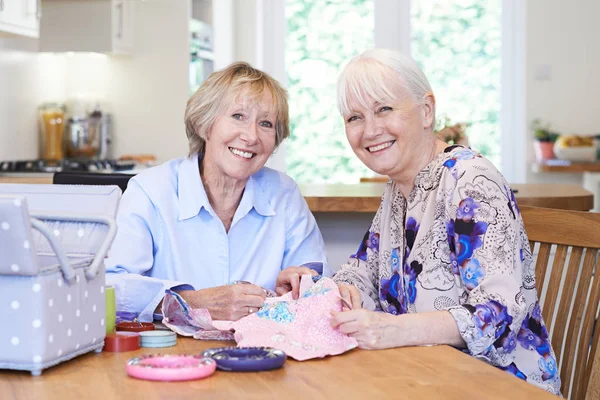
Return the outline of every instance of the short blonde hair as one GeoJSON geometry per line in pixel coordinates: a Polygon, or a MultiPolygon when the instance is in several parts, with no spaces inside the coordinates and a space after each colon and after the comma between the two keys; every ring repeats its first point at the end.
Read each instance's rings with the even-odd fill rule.
{"type": "Polygon", "coordinates": [[[204,154],[205,146],[208,135],[219,114],[230,104],[235,101],[243,94],[245,99],[252,101],[258,101],[265,92],[269,93],[276,109],[275,134],[275,149],[286,138],[290,136],[289,125],[289,117],[287,91],[271,76],[251,66],[245,62],[236,62],[221,70],[214,72],[206,79],[198,90],[188,99],[184,118],[191,156],[195,154],[204,154]]]}
{"type": "MultiPolygon", "coordinates": [[[[392,100],[396,97],[393,93],[393,85],[400,83],[406,88],[418,104],[422,104],[427,94],[433,95],[432,88],[424,73],[413,59],[397,51],[385,49],[370,49],[351,59],[342,72],[339,78],[337,91],[338,97],[338,108],[342,115],[350,114],[350,101],[355,100],[365,107],[373,106],[365,102],[367,96],[380,103],[392,100]]],[[[435,101],[433,107],[433,126],[435,126],[435,101]]]]}

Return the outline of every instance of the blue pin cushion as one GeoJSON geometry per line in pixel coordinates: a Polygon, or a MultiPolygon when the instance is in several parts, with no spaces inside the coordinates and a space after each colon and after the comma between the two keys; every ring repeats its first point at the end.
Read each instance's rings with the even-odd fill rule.
{"type": "Polygon", "coordinates": [[[209,349],[203,352],[203,357],[209,357],[215,360],[219,369],[226,371],[238,371],[242,372],[255,371],[262,371],[276,369],[282,367],[286,359],[286,354],[280,350],[267,347],[224,347],[222,348],[215,348],[209,349]]]}

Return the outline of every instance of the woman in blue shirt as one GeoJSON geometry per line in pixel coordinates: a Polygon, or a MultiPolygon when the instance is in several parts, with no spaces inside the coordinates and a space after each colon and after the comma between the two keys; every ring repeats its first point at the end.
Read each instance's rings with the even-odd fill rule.
{"type": "Polygon", "coordinates": [[[291,177],[263,166],[277,146],[289,135],[287,93],[273,78],[245,63],[237,63],[212,74],[188,102],[185,115],[186,131],[191,151],[187,158],[175,159],[141,173],[131,179],[120,203],[117,219],[119,229],[107,262],[107,283],[116,287],[117,310],[136,313],[141,321],[151,320],[167,289],[174,289],[194,308],[208,308],[213,319],[236,320],[255,311],[263,305],[266,289],[274,289],[280,294],[293,289],[297,294],[297,275],[311,273],[306,267],[289,267],[311,262],[324,262],[324,275],[328,275],[323,241],[315,220],[297,186],[291,177]],[[252,284],[230,284],[237,281],[246,281],[252,284]]]}

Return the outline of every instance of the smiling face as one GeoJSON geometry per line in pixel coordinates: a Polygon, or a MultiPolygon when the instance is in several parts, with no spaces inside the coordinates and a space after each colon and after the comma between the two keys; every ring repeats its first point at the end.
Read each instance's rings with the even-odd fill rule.
{"type": "Polygon", "coordinates": [[[431,147],[434,142],[431,127],[433,119],[432,97],[424,99],[423,104],[418,103],[403,85],[399,84],[391,85],[393,99],[379,102],[368,95],[363,96],[364,103],[355,99],[349,99],[349,111],[344,114],[346,136],[354,152],[366,166],[377,173],[401,180],[407,175],[415,174],[414,170],[421,167],[421,160],[427,152],[431,152],[431,147]]]}
{"type": "Polygon", "coordinates": [[[266,90],[261,96],[255,99],[249,98],[242,93],[232,104],[225,106],[223,112],[219,113],[208,135],[203,163],[212,165],[210,169],[218,173],[222,178],[243,181],[263,167],[274,150],[276,141],[276,130],[277,110],[270,94],[266,90]]]}

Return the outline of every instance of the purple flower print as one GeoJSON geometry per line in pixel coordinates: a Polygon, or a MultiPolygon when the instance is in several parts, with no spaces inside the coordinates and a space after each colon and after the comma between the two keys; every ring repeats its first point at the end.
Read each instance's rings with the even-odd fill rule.
{"type": "Polygon", "coordinates": [[[367,231],[357,251],[351,258],[356,258],[367,262],[367,249],[371,249],[373,251],[377,252],[379,249],[379,233],[374,233],[367,231]]]}
{"type": "Polygon", "coordinates": [[[451,158],[447,160],[442,164],[449,169],[452,169],[455,165],[457,161],[455,158],[451,158]]]}
{"type": "Polygon", "coordinates": [[[469,148],[467,149],[463,149],[459,151],[456,152],[453,157],[454,158],[458,160],[470,160],[481,156],[473,151],[473,150],[469,148]]]}
{"type": "Polygon", "coordinates": [[[528,320],[525,320],[522,325],[520,330],[517,336],[518,341],[522,347],[528,350],[536,350],[538,354],[542,356],[550,353],[550,342],[545,338],[540,337],[533,331],[526,326],[528,320]]]}
{"type": "Polygon", "coordinates": [[[471,198],[465,198],[459,202],[459,207],[457,211],[457,219],[461,219],[467,222],[472,220],[475,214],[479,209],[480,205],[471,198]]]}
{"type": "Polygon", "coordinates": [[[446,224],[447,233],[449,248],[451,252],[455,252],[456,251],[455,242],[455,227],[454,220],[449,220],[446,224]]]}
{"type": "Polygon", "coordinates": [[[394,272],[398,271],[400,264],[400,257],[398,248],[396,248],[392,250],[391,255],[391,263],[392,271],[394,271],[394,272]]]}
{"type": "Polygon", "coordinates": [[[485,276],[485,272],[477,259],[470,259],[463,264],[460,269],[460,273],[465,286],[468,290],[472,290],[479,285],[485,276]]]}
{"type": "Polygon", "coordinates": [[[527,376],[517,368],[517,367],[514,363],[515,362],[512,363],[506,367],[498,367],[502,370],[506,371],[519,378],[525,380],[527,380],[527,376]]]}
{"type": "Polygon", "coordinates": [[[510,353],[516,349],[517,341],[516,335],[507,326],[503,334],[498,338],[494,344],[495,348],[502,348],[505,353],[510,353]]]}
{"type": "Polygon", "coordinates": [[[375,251],[379,251],[379,237],[380,237],[379,233],[373,233],[373,232],[369,234],[369,236],[367,246],[369,248],[375,251]]]}
{"type": "Polygon", "coordinates": [[[450,261],[452,268],[452,270],[455,275],[459,275],[460,273],[460,271],[457,257],[455,253],[451,251],[450,256],[450,261]]]}
{"type": "Polygon", "coordinates": [[[520,210],[517,204],[516,197],[515,199],[514,193],[511,188],[510,188],[506,186],[504,188],[506,196],[507,196],[508,200],[508,206],[511,211],[513,218],[516,218],[516,214],[520,214],[520,210]]]}
{"type": "Polygon", "coordinates": [[[405,236],[406,234],[406,248],[407,246],[405,257],[407,259],[413,247],[418,233],[419,227],[416,220],[412,217],[409,217],[406,223],[405,236]]]}
{"type": "Polygon", "coordinates": [[[392,275],[390,279],[383,278],[380,283],[380,300],[385,301],[389,304],[387,311],[392,314],[397,315],[400,311],[402,307],[399,300],[399,292],[400,276],[398,271],[392,275]]]}
{"type": "Polygon", "coordinates": [[[477,236],[459,235],[457,246],[457,261],[461,266],[464,262],[472,257],[473,253],[477,248],[481,247],[482,243],[481,239],[477,236]]]}
{"type": "Polygon", "coordinates": [[[538,322],[541,322],[542,320],[541,308],[539,304],[539,302],[536,302],[531,314],[531,317],[538,322]]]}
{"type": "Polygon", "coordinates": [[[472,312],[475,325],[481,332],[480,336],[482,337],[488,334],[492,330],[494,329],[493,324],[493,317],[491,312],[489,308],[484,305],[476,304],[472,312]]]}
{"type": "Polygon", "coordinates": [[[542,380],[546,381],[554,378],[557,373],[557,369],[556,360],[550,353],[546,353],[539,359],[538,363],[539,367],[542,372],[542,380]]]}
{"type": "Polygon", "coordinates": [[[513,318],[509,315],[506,307],[493,299],[484,304],[470,305],[464,305],[472,313],[474,322],[476,326],[481,332],[481,336],[486,336],[493,332],[495,339],[497,339],[504,335],[509,326],[512,322],[513,318]]]}

